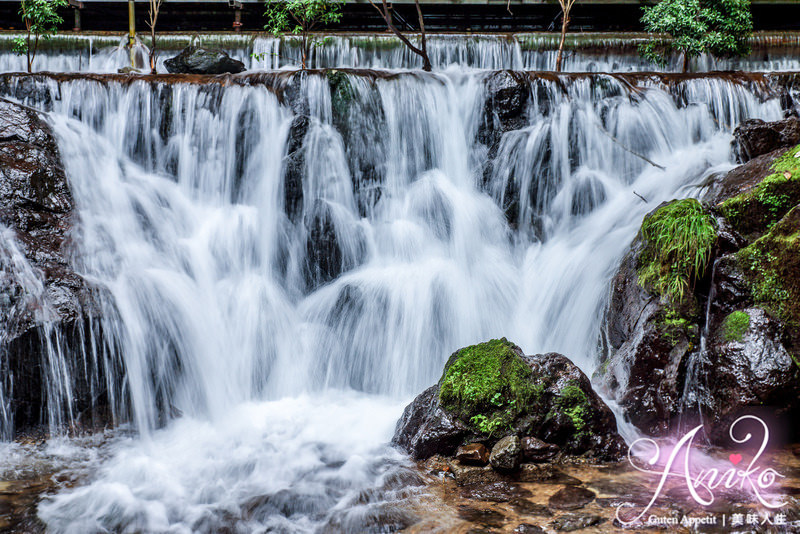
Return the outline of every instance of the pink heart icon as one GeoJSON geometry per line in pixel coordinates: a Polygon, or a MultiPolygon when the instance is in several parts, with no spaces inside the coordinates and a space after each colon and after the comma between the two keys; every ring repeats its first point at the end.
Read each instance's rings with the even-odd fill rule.
{"type": "Polygon", "coordinates": [[[741,462],[742,458],[743,457],[739,454],[730,454],[729,456],[729,460],[735,465],[736,465],[741,462]]]}

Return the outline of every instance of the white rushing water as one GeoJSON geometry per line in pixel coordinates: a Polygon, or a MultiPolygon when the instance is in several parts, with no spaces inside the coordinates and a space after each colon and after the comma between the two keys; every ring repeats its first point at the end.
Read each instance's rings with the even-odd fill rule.
{"type": "Polygon", "coordinates": [[[590,375],[594,371],[601,318],[610,279],[648,210],[676,196],[696,196],[707,173],[730,167],[730,127],[746,117],[780,118],[780,105],[724,78],[697,78],[670,89],[648,81],[632,94],[627,81],[608,76],[582,77],[560,84],[536,78],[520,129],[504,134],[491,165],[482,127],[487,73],[451,70],[443,74],[405,74],[388,78],[336,75],[333,92],[325,75],[307,75],[298,91],[310,117],[299,155],[302,197],[286,194],[285,174],[294,112],[263,85],[231,86],[45,80],[27,95],[29,105],[47,106],[79,213],[75,268],[89,280],[107,289],[104,335],[112,337],[127,371],[116,395],[118,412],[130,413],[138,434],[112,443],[84,485],[63,490],[40,505],[40,516],[54,532],[189,532],[193,531],[368,532],[410,521],[393,503],[402,496],[404,456],[387,446],[404,404],[438,379],[447,356],[459,347],[504,335],[528,352],[562,351],[590,375]],[[650,165],[629,150],[642,154],[666,169],[650,165]]]}
{"type": "MultiPolygon", "coordinates": [[[[555,69],[559,34],[549,33],[501,34],[432,34],[428,36],[429,55],[435,70],[453,67],[497,70],[502,69],[545,71],[555,69]]],[[[252,34],[165,34],[158,38],[158,72],[165,73],[164,60],[175,55],[184,47],[192,43],[223,49],[233,57],[243,62],[248,70],[263,70],[298,67],[300,60],[300,37],[288,35],[279,38],[252,34]]],[[[317,37],[309,52],[308,68],[365,68],[405,70],[422,68],[422,60],[393,35],[345,33],[317,37]]],[[[640,57],[636,45],[649,39],[646,34],[568,33],[563,66],[564,72],[626,72],[649,71],[681,72],[683,59],[676,55],[665,65],[657,65],[640,57]]],[[[44,72],[80,72],[115,73],[120,69],[131,67],[131,55],[126,36],[63,33],[43,44],[36,57],[34,70],[44,72]]],[[[745,57],[715,59],[705,55],[692,59],[689,69],[694,72],[736,70],[776,72],[800,70],[800,37],[795,33],[778,33],[760,32],[752,38],[752,52],[745,57]]],[[[12,52],[13,33],[0,34],[0,72],[24,72],[27,67],[25,57],[12,52]]],[[[143,35],[144,44],[138,39],[134,48],[133,67],[149,73],[148,51],[149,37],[143,35]]],[[[418,36],[411,34],[410,39],[416,43],[418,36]]]]}

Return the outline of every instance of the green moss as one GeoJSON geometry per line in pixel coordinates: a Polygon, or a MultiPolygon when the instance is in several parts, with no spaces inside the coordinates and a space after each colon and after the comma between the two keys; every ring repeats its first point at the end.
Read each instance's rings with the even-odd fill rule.
{"type": "Polygon", "coordinates": [[[440,384],[439,396],[442,404],[447,410],[479,432],[492,435],[510,427],[516,418],[533,402],[540,399],[545,385],[534,383],[532,370],[516,352],[513,344],[504,339],[499,339],[464,348],[453,354],[447,364],[440,384]]]}
{"type": "Polygon", "coordinates": [[[642,286],[662,297],[668,302],[676,304],[681,303],[693,289],[696,279],[703,275],[707,266],[713,246],[717,239],[716,222],[713,216],[706,212],[701,204],[695,199],[685,199],[672,202],[658,209],[643,221],[641,232],[646,245],[639,258],[638,279],[642,286]]]}
{"type": "Polygon", "coordinates": [[[729,342],[741,342],[750,325],[750,317],[745,311],[734,311],[725,318],[722,325],[722,334],[724,339],[729,342]]]}
{"type": "Polygon", "coordinates": [[[573,380],[566,386],[561,391],[559,395],[555,400],[556,407],[568,416],[571,420],[578,434],[582,435],[587,425],[587,419],[590,414],[590,407],[588,398],[577,382],[573,380]]]}
{"type": "Polygon", "coordinates": [[[745,274],[751,293],[756,304],[770,311],[784,321],[792,329],[796,329],[800,323],[800,206],[794,208],[765,235],[737,253],[737,259],[745,274]]]}
{"type": "Polygon", "coordinates": [[[753,189],[725,201],[719,206],[720,212],[729,221],[736,230],[744,235],[750,235],[768,230],[784,215],[791,209],[800,202],[800,144],[784,154],[773,162],[771,169],[773,173],[767,176],[753,189]]]}

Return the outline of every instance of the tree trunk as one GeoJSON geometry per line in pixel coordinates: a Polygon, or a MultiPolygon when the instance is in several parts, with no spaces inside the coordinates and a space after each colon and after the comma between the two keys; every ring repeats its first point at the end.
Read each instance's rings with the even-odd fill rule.
{"type": "Polygon", "coordinates": [[[427,50],[427,46],[426,33],[422,11],[420,5],[419,0],[415,0],[415,4],[417,12],[421,34],[421,47],[423,63],[423,70],[428,72],[433,71],[427,50]]]}
{"type": "Polygon", "coordinates": [[[151,28],[151,47],[149,57],[150,66],[151,70],[151,74],[157,74],[156,63],[156,34],[154,24],[151,28]]]}
{"type": "Polygon", "coordinates": [[[302,40],[301,63],[301,69],[306,71],[307,67],[308,45],[308,34],[304,31],[302,35],[302,40]]]}
{"type": "Polygon", "coordinates": [[[683,73],[687,73],[689,69],[689,64],[690,58],[688,52],[684,52],[683,62],[682,71],[683,73]]]}
{"type": "Polygon", "coordinates": [[[567,31],[569,22],[569,9],[562,9],[562,25],[560,41],[557,55],[555,72],[561,72],[562,68],[563,56],[563,50],[567,31]]]}

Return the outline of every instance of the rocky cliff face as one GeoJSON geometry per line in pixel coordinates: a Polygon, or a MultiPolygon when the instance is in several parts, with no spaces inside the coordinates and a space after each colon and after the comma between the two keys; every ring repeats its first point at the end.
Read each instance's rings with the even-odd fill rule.
{"type": "Polygon", "coordinates": [[[614,279],[605,327],[606,358],[594,378],[616,397],[628,419],[650,435],[664,435],[702,420],[708,440],[725,445],[730,423],[747,412],[781,418],[796,417],[800,410],[800,282],[800,147],[780,148],[786,144],[781,132],[794,132],[793,118],[779,123],[748,125],[738,131],[740,139],[748,127],[777,132],[773,140],[745,141],[750,148],[740,151],[750,161],[719,178],[709,189],[702,205],[693,200],[674,201],[650,213],[614,279]],[[701,238],[696,217],[677,213],[674,206],[694,202],[697,216],[711,222],[701,267],[691,270],[698,256],[686,246],[701,238]],[[647,227],[672,210],[671,227],[686,230],[667,240],[648,234],[647,227]],[[665,254],[665,250],[679,251],[653,279],[652,254],[665,254]],[[671,280],[685,270],[685,292],[677,294],[669,284],[658,283],[671,280]]]}
{"type": "Polygon", "coordinates": [[[87,377],[93,373],[80,372],[80,365],[89,366],[88,355],[80,353],[90,329],[89,320],[95,313],[93,289],[72,267],[69,260],[70,236],[75,221],[73,201],[53,134],[40,114],[34,110],[0,99],[0,223],[3,233],[0,239],[0,262],[2,266],[0,310],[0,363],[5,416],[4,434],[10,434],[12,424],[18,432],[37,424],[60,419],[58,414],[48,413],[47,408],[77,414],[98,402],[102,389],[87,377]],[[71,397],[64,406],[54,392],[47,392],[45,374],[62,373],[65,380],[73,380],[71,397]],[[49,351],[74,351],[74,358],[83,358],[82,362],[75,361],[75,369],[52,370],[47,357],[49,351]]]}

